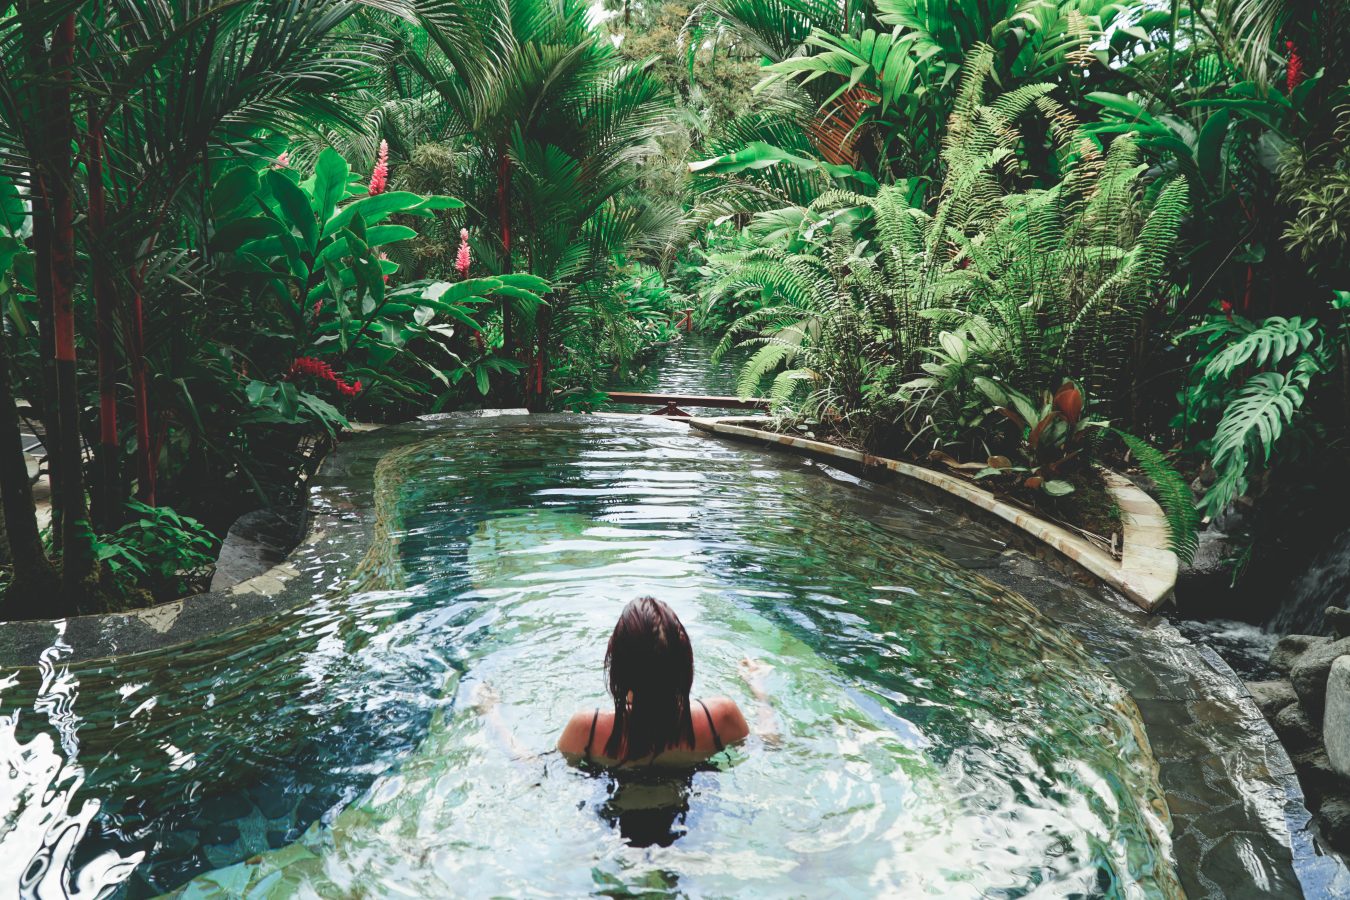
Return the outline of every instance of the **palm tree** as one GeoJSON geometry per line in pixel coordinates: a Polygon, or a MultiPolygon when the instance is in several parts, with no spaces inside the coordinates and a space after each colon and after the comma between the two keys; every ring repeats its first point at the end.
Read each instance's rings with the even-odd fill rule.
{"type": "Polygon", "coordinates": [[[528,368],[527,392],[539,397],[564,334],[615,326],[615,310],[606,315],[606,292],[615,256],[660,250],[673,236],[680,219],[679,208],[636,198],[641,160],[659,151],[654,137],[667,126],[672,107],[668,92],[646,63],[627,62],[588,20],[589,5],[579,0],[423,0],[414,4],[412,16],[426,38],[406,44],[406,60],[444,107],[432,120],[444,124],[435,139],[454,148],[459,174],[456,192],[468,203],[470,228],[491,235],[477,238],[480,259],[496,272],[527,271],[555,284],[547,305],[526,316],[510,296],[502,298],[502,338],[508,354],[524,354],[528,368]]]}
{"type": "Polygon", "coordinates": [[[86,291],[94,296],[100,395],[99,465],[95,471],[95,508],[105,530],[121,508],[117,416],[117,374],[125,364],[132,387],[137,455],[137,496],[151,504],[155,500],[157,451],[164,435],[152,433],[152,394],[158,381],[171,388],[176,347],[147,340],[147,321],[178,313],[146,307],[147,276],[178,284],[201,283],[209,266],[206,198],[219,162],[264,152],[269,137],[352,121],[341,96],[360,84],[383,48],[342,26],[358,5],[350,0],[244,0],[221,5],[203,0],[150,4],[128,0],[21,2],[0,18],[0,171],[11,173],[33,199],[33,246],[44,371],[55,371],[38,392],[53,462],[54,527],[61,555],[63,589],[45,614],[61,615],[98,605],[93,531],[87,506],[81,445],[81,400],[76,381],[76,303],[86,291]],[[77,227],[74,205],[81,179],[90,208],[77,227]]]}

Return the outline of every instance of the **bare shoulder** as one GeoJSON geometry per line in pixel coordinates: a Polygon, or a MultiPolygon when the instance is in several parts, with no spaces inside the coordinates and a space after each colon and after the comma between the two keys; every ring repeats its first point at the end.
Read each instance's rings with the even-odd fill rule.
{"type": "Polygon", "coordinates": [[[557,743],[557,749],[566,754],[581,755],[584,751],[590,735],[591,724],[595,716],[595,710],[589,711],[579,711],[572,716],[564,728],[557,743]]]}
{"type": "Polygon", "coordinates": [[[738,704],[731,698],[723,696],[709,698],[704,701],[712,717],[717,730],[724,743],[729,743],[743,739],[749,734],[749,727],[738,704]]]}

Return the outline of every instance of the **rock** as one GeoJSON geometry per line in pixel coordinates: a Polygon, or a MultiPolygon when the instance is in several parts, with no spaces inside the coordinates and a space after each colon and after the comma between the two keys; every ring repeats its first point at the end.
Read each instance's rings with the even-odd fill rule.
{"type": "Polygon", "coordinates": [[[1312,635],[1290,634],[1279,639],[1270,657],[1270,663],[1273,668],[1282,673],[1288,674],[1295,660],[1314,645],[1331,642],[1329,638],[1312,635]]]}
{"type": "Polygon", "coordinates": [[[1240,552],[1230,542],[1227,534],[1211,527],[1199,532],[1197,536],[1197,547],[1190,562],[1179,567],[1175,586],[1177,595],[1195,617],[1226,617],[1224,610],[1231,608],[1232,561],[1240,552]]]}
{"type": "Polygon", "coordinates": [[[1326,608],[1326,623],[1335,638],[1339,639],[1350,637],[1350,609],[1340,608],[1333,605],[1326,608]]]}
{"type": "Polygon", "coordinates": [[[1279,711],[1292,704],[1297,703],[1298,699],[1291,682],[1286,679],[1262,682],[1249,682],[1245,685],[1261,712],[1268,720],[1272,720],[1279,711]]]}
{"type": "Polygon", "coordinates": [[[1339,657],[1350,653],[1350,638],[1313,645],[1297,659],[1290,670],[1290,679],[1303,707],[1314,722],[1321,723],[1325,706],[1327,682],[1333,662],[1339,657]]]}
{"type": "Polygon", "coordinates": [[[1315,806],[1330,795],[1344,795],[1350,792],[1350,782],[1334,770],[1325,751],[1319,748],[1301,753],[1290,756],[1295,765],[1301,786],[1311,805],[1315,806]]]}
{"type": "Polygon", "coordinates": [[[1274,730],[1290,753],[1299,753],[1316,747],[1322,738],[1318,728],[1309,718],[1299,704],[1295,702],[1286,706],[1277,713],[1272,723],[1274,730]]]}
{"type": "Polygon", "coordinates": [[[1327,799],[1318,810],[1319,823],[1324,837],[1332,847],[1342,852],[1350,851],[1350,798],[1341,797],[1327,799]]]}
{"type": "Polygon", "coordinates": [[[1350,656],[1342,656],[1335,660],[1330,670],[1326,691],[1326,705],[1323,729],[1323,738],[1332,769],[1350,779],[1350,656]]]}
{"type": "Polygon", "coordinates": [[[261,574],[283,560],[298,541],[301,528],[300,512],[294,510],[282,509],[259,509],[240,516],[230,528],[222,545],[210,586],[212,591],[220,591],[261,574]]]}

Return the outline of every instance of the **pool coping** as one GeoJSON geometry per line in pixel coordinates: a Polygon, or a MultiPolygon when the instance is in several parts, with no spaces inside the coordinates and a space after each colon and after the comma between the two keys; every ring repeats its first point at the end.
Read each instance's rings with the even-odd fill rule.
{"type": "MultiPolygon", "coordinates": [[[[49,659],[59,659],[61,664],[127,657],[179,646],[282,613],[312,599],[312,589],[298,589],[297,580],[302,573],[297,564],[299,555],[323,552],[325,544],[359,531],[368,539],[376,526],[372,513],[358,514],[349,503],[327,495],[321,484],[323,476],[331,471],[343,448],[341,439],[317,466],[306,496],[306,522],[303,537],[284,559],[266,571],[226,588],[199,593],[133,610],[47,619],[0,621],[0,666],[7,670],[36,667],[49,659]],[[54,647],[60,651],[54,658],[51,653],[54,647]]],[[[410,421],[419,422],[529,414],[524,408],[476,410],[426,415],[410,421]]],[[[345,440],[389,426],[364,423],[342,434],[345,440]]]]}
{"type": "Polygon", "coordinates": [[[1105,584],[1114,588],[1143,610],[1152,613],[1173,596],[1179,565],[1178,559],[1168,545],[1167,520],[1157,502],[1135,484],[1113,470],[1102,468],[1107,487],[1121,512],[1123,536],[1122,556],[1119,560],[1086,539],[1003,500],[972,482],[918,465],[793,435],[773,432],[742,424],[751,420],[765,423],[764,417],[692,417],[686,420],[690,427],[703,432],[786,447],[813,455],[844,460],[866,469],[883,468],[906,477],[923,482],[971,504],[1016,527],[1105,584]]]}

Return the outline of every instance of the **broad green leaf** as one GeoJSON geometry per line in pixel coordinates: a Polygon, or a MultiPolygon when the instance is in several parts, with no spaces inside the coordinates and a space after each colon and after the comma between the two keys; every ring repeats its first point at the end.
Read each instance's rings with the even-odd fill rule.
{"type": "MultiPolygon", "coordinates": [[[[313,208],[319,222],[328,222],[345,194],[349,170],[348,164],[341,154],[331,148],[325,148],[320,154],[316,163],[314,194],[312,198],[313,208]]],[[[325,228],[324,237],[332,232],[325,228]]]]}
{"type": "Polygon", "coordinates": [[[27,211],[22,197],[13,182],[6,178],[0,177],[0,228],[14,236],[21,237],[27,217],[27,211]]]}
{"type": "Polygon", "coordinates": [[[355,201],[344,207],[328,220],[322,233],[326,238],[347,225],[355,215],[361,215],[368,225],[377,224],[395,213],[429,215],[429,210],[458,208],[463,205],[460,201],[446,197],[426,197],[410,192],[394,191],[363,198],[355,201]]]}
{"type": "Polygon", "coordinates": [[[253,170],[245,166],[238,166],[221,177],[212,191],[209,200],[210,213],[213,217],[220,218],[237,209],[256,194],[260,187],[259,178],[253,170]]]}
{"type": "Polygon", "coordinates": [[[268,216],[256,216],[232,220],[217,230],[211,241],[212,250],[218,252],[232,252],[248,242],[272,236],[279,236],[286,233],[284,226],[277,220],[268,216]]]}
{"type": "Polygon", "coordinates": [[[278,172],[270,171],[267,176],[268,185],[277,201],[288,223],[298,231],[310,256],[316,252],[318,240],[318,223],[312,210],[310,200],[298,186],[278,172]]]}
{"type": "Polygon", "coordinates": [[[872,188],[877,188],[877,182],[870,174],[845,166],[826,163],[799,156],[762,141],[754,141],[735,152],[718,157],[689,164],[689,172],[703,172],[715,174],[733,174],[752,169],[763,169],[779,165],[787,165],[804,172],[821,171],[835,178],[850,178],[872,188]]]}

